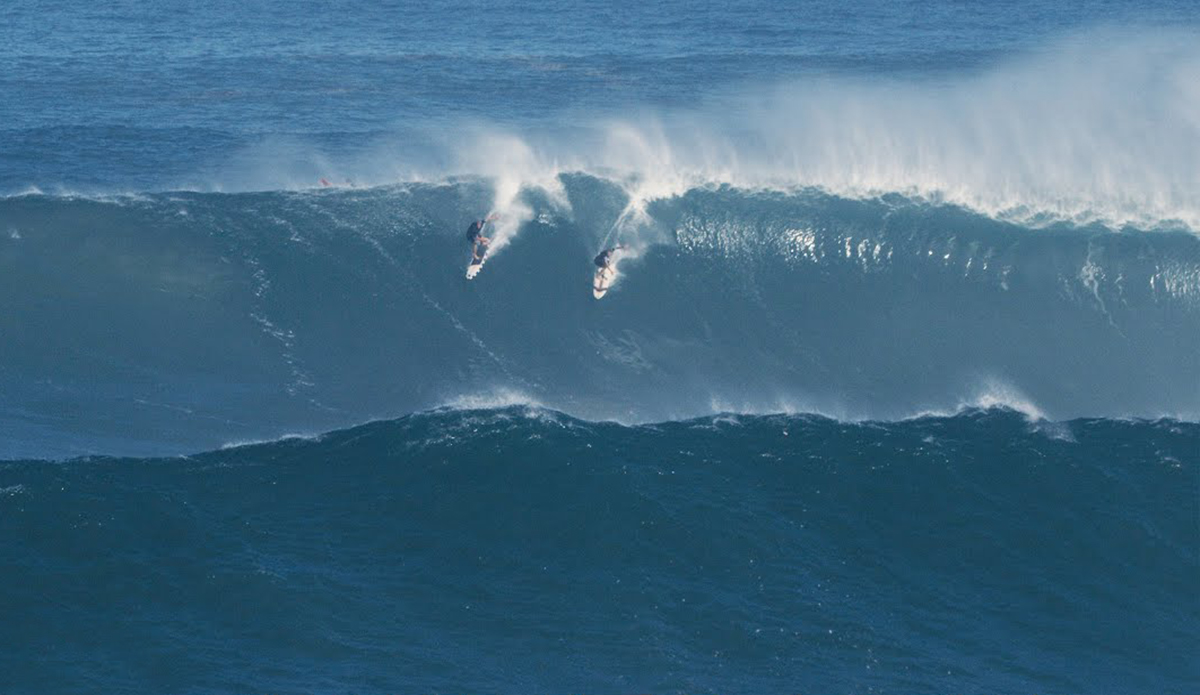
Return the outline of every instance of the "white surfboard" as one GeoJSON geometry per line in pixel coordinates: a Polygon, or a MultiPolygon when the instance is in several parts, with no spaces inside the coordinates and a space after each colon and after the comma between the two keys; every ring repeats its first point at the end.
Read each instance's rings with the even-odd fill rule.
{"type": "Polygon", "coordinates": [[[598,299],[602,298],[611,287],[617,275],[616,269],[612,265],[598,269],[594,276],[593,289],[594,298],[598,299]]]}
{"type": "Polygon", "coordinates": [[[490,246],[485,247],[483,255],[476,261],[473,257],[466,270],[466,279],[473,279],[480,271],[484,263],[487,259],[490,250],[490,246]]]}
{"type": "MultiPolygon", "coordinates": [[[[473,279],[481,270],[483,265],[487,259],[491,249],[492,243],[489,243],[483,246],[483,252],[477,261],[473,256],[466,270],[466,279],[473,279]]],[[[483,225],[478,234],[482,236],[484,232],[498,215],[491,214],[483,221],[483,225]]],[[[494,239],[490,240],[494,243],[494,239]]]]}

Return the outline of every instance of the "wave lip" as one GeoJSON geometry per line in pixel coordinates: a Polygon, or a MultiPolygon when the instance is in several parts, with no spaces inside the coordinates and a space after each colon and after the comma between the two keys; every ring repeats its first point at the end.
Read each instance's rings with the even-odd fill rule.
{"type": "MultiPolygon", "coordinates": [[[[890,194],[960,207],[1028,227],[1101,224],[1114,229],[1200,229],[1200,148],[1200,90],[1194,77],[1200,63],[1196,28],[1135,27],[1090,29],[988,67],[959,74],[917,77],[829,75],[800,77],[775,84],[720,88],[688,110],[629,106],[637,118],[564,116],[571,125],[559,130],[473,121],[422,123],[398,133],[354,134],[338,146],[297,136],[279,136],[225,150],[205,171],[180,174],[151,186],[149,190],[270,191],[316,188],[323,179],[364,187],[391,185],[404,181],[446,182],[472,175],[489,179],[497,205],[515,205],[522,187],[559,191],[558,177],[571,171],[623,180],[636,206],[679,196],[691,189],[717,185],[786,192],[815,188],[843,198],[873,198],[890,194]]],[[[4,192],[97,190],[97,182],[73,183],[52,178],[4,184],[4,192]]],[[[119,177],[106,184],[112,190],[147,190],[143,180],[122,184],[119,177]]],[[[212,139],[213,133],[198,131],[181,135],[212,139]]],[[[162,166],[139,166],[136,171],[157,170],[162,166]]]]}

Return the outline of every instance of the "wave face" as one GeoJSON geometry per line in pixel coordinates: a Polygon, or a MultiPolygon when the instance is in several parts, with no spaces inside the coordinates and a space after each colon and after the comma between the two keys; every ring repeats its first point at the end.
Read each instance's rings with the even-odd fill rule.
{"type": "Polygon", "coordinates": [[[451,404],[540,403],[587,419],[648,422],[723,412],[817,412],[844,419],[893,419],[1001,403],[1039,417],[1197,417],[1200,397],[1200,239],[1189,233],[1115,233],[1101,227],[1030,229],[896,196],[856,202],[811,191],[785,194],[708,187],[650,203],[636,225],[619,222],[630,200],[617,183],[584,175],[564,175],[554,196],[532,189],[520,194],[528,221],[516,224],[476,281],[464,282],[464,227],[493,200],[487,181],[309,193],[169,194],[104,201],[31,196],[0,201],[8,227],[0,241],[4,312],[17,320],[0,346],[0,456],[66,456],[89,452],[143,455],[184,453],[235,441],[309,432],[451,404]],[[590,297],[591,255],[606,240],[633,244],[613,291],[600,303],[590,297]]]}
{"type": "Polygon", "coordinates": [[[636,427],[587,423],[548,411],[510,409],[421,414],[323,436],[219,451],[182,459],[0,464],[0,530],[25,542],[0,546],[5,575],[0,681],[10,692],[98,690],[249,692],[567,692],[585,690],[644,692],[1040,692],[1185,693],[1200,677],[1193,651],[1200,636],[1198,508],[1200,425],[1082,420],[1040,429],[1013,411],[994,410],[890,424],[846,424],[811,416],[719,418],[636,427]]]}

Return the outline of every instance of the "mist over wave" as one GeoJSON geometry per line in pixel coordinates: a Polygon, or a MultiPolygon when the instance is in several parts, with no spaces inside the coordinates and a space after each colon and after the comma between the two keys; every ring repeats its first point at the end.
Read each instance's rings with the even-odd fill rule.
{"type": "Polygon", "coordinates": [[[1190,28],[1094,29],[1072,35],[1043,49],[1005,58],[992,67],[929,75],[811,75],[776,84],[756,83],[700,93],[692,106],[668,109],[630,104],[624,117],[565,111],[552,124],[502,125],[484,120],[398,124],[396,132],[371,134],[334,146],[322,146],[298,136],[272,135],[177,183],[179,187],[233,191],[308,188],[321,178],[375,185],[467,175],[491,176],[499,189],[546,185],[563,172],[582,171],[622,180],[635,201],[671,197],[696,187],[717,184],[788,191],[812,186],[843,197],[872,197],[891,192],[960,205],[991,216],[1035,225],[1062,220],[1112,226],[1200,228],[1200,88],[1200,32],[1190,28]]]}
{"type": "MultiPolygon", "coordinates": [[[[319,180],[370,186],[471,176],[491,177],[498,192],[552,184],[561,173],[579,171],[621,180],[635,202],[671,197],[696,187],[725,184],[743,188],[791,191],[811,186],[842,197],[874,197],[888,192],[964,206],[983,214],[1034,226],[1060,221],[1115,227],[1200,229],[1200,60],[1200,31],[1190,26],[1082,30],[1038,49],[1004,56],[992,65],[951,72],[856,74],[814,71],[780,82],[747,81],[698,91],[692,104],[670,108],[632,102],[619,109],[558,110],[533,123],[457,115],[433,120],[398,120],[385,129],[320,133],[266,132],[247,143],[229,134],[192,128],[171,132],[197,154],[182,171],[151,143],[139,171],[114,172],[109,181],[25,180],[9,185],[5,193],[96,194],[150,190],[257,191],[314,188],[319,180]]],[[[164,133],[134,128],[119,131],[124,149],[138,151],[138,137],[155,143],[164,133]]]]}

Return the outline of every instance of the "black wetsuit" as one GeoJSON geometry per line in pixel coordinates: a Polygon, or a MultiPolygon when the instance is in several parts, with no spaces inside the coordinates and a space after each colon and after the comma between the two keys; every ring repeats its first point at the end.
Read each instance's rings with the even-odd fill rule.
{"type": "Polygon", "coordinates": [[[594,264],[601,269],[609,266],[612,254],[614,253],[614,249],[609,249],[602,252],[594,258],[594,264]]]}
{"type": "Polygon", "coordinates": [[[467,231],[467,240],[473,244],[477,242],[482,235],[482,230],[485,223],[484,221],[476,221],[471,223],[467,231]]]}

